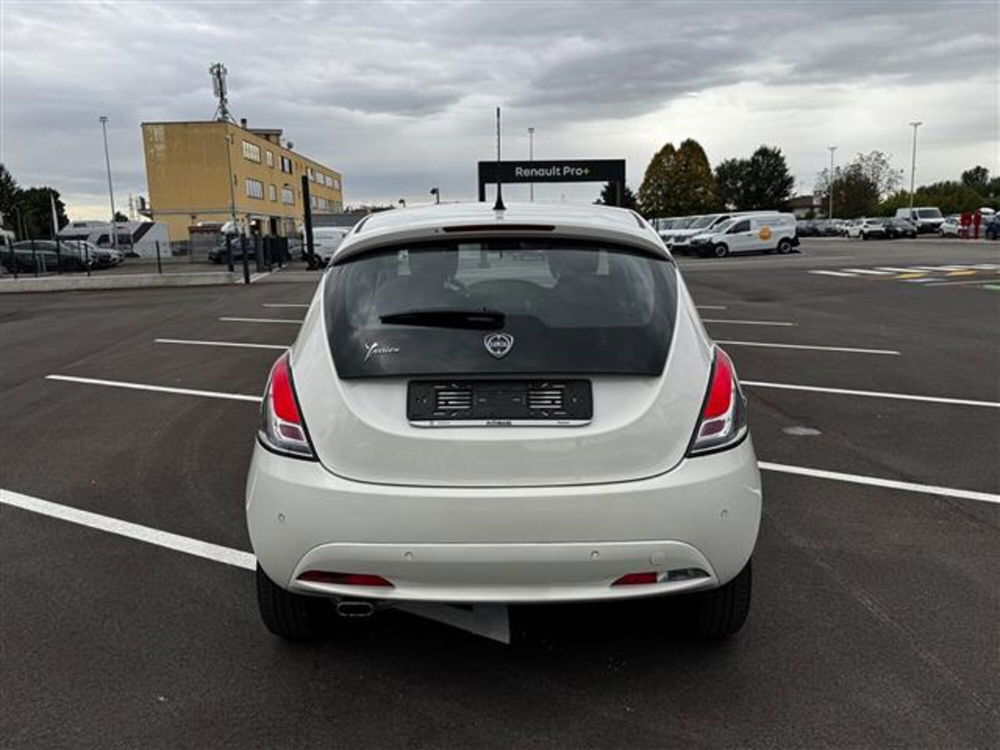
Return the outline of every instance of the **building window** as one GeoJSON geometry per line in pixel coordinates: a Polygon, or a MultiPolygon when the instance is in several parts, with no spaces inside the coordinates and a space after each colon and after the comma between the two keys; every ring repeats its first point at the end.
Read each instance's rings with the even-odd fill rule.
{"type": "Polygon", "coordinates": [[[291,174],[293,171],[292,160],[284,156],[280,156],[280,167],[281,171],[291,174]]]}
{"type": "Polygon", "coordinates": [[[316,174],[311,167],[307,167],[306,170],[307,178],[311,181],[315,182],[316,178],[316,174]]]}
{"type": "Polygon", "coordinates": [[[245,140],[242,142],[243,154],[244,158],[257,163],[260,163],[261,159],[261,150],[259,146],[245,140]]]}
{"type": "Polygon", "coordinates": [[[282,203],[289,205],[294,205],[295,202],[293,190],[290,187],[286,186],[282,190],[282,203]]]}
{"type": "Polygon", "coordinates": [[[261,181],[250,178],[246,178],[245,181],[246,195],[251,198],[264,199],[264,185],[261,181]]]}
{"type": "Polygon", "coordinates": [[[268,186],[268,199],[273,202],[277,201],[276,192],[276,187],[273,183],[268,186]]]}
{"type": "Polygon", "coordinates": [[[272,150],[267,150],[265,153],[266,161],[266,165],[272,169],[274,165],[274,156],[272,150]]]}

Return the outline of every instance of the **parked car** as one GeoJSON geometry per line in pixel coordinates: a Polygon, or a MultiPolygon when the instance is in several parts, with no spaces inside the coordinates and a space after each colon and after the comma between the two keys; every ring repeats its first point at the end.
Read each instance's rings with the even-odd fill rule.
{"type": "Polygon", "coordinates": [[[32,273],[36,271],[41,272],[74,271],[84,271],[93,266],[94,261],[77,247],[48,240],[29,240],[15,243],[12,247],[14,252],[14,259],[10,261],[10,252],[5,263],[9,270],[14,270],[10,264],[16,265],[18,272],[32,273]]]}
{"type": "Polygon", "coordinates": [[[660,237],[669,247],[675,235],[679,236],[683,231],[687,229],[696,221],[701,217],[698,216],[691,216],[687,217],[681,217],[674,220],[669,228],[659,232],[660,237]]]}
{"type": "Polygon", "coordinates": [[[856,220],[847,227],[846,234],[847,238],[861,238],[862,240],[879,239],[884,239],[888,236],[883,220],[870,218],[863,218],[856,220]]]}
{"type": "Polygon", "coordinates": [[[797,232],[799,237],[809,237],[820,236],[821,232],[818,222],[811,220],[799,220],[797,223],[797,232]]]}
{"type": "Polygon", "coordinates": [[[995,240],[1000,239],[1000,215],[996,214],[984,216],[980,228],[980,237],[989,240],[995,240]]]}
{"type": "Polygon", "coordinates": [[[697,217],[684,229],[674,232],[668,246],[673,254],[685,255],[693,251],[691,240],[695,235],[713,232],[716,228],[727,222],[733,217],[770,214],[775,212],[763,211],[745,211],[741,212],[734,212],[710,214],[697,217]]]}
{"type": "Polygon", "coordinates": [[[762,491],[754,450],[748,435],[746,402],[731,360],[707,335],[675,262],[654,230],[631,211],[603,206],[521,203],[497,211],[483,202],[397,210],[375,214],[337,248],[291,349],[276,361],[265,388],[260,427],[247,480],[246,512],[250,540],[258,563],[256,579],[259,612],[268,630],[290,640],[319,635],[332,612],[360,617],[398,601],[477,603],[599,601],[683,595],[662,617],[703,636],[722,637],[740,630],[750,608],[752,556],[760,523],[762,491]]]}
{"type": "Polygon", "coordinates": [[[944,218],[939,208],[935,207],[916,207],[912,209],[906,208],[901,208],[896,210],[896,217],[909,219],[917,225],[918,233],[930,233],[937,232],[944,220],[944,218]]]}
{"type": "Polygon", "coordinates": [[[328,263],[334,253],[348,233],[352,231],[353,227],[332,226],[330,227],[316,227],[313,231],[314,247],[314,251],[324,266],[328,263]]]}
{"type": "Polygon", "coordinates": [[[905,238],[915,238],[918,233],[916,225],[908,219],[895,217],[882,220],[888,239],[905,238]]]}
{"type": "Polygon", "coordinates": [[[765,252],[791,253],[799,244],[795,216],[786,212],[767,215],[741,216],[732,218],[708,232],[696,235],[691,238],[691,248],[704,257],[712,256],[722,258],[734,253],[765,252]]]}
{"type": "Polygon", "coordinates": [[[961,225],[961,217],[953,215],[944,218],[937,231],[940,237],[958,237],[962,235],[964,231],[961,225]]]}
{"type": "Polygon", "coordinates": [[[87,262],[91,264],[91,268],[106,268],[116,266],[124,261],[125,253],[121,250],[109,247],[99,247],[91,242],[83,240],[62,240],[60,244],[64,247],[70,247],[87,262]]]}
{"type": "MultiPolygon", "coordinates": [[[[245,243],[241,243],[238,237],[234,237],[231,242],[232,261],[242,263],[243,258],[244,246],[245,246],[248,260],[256,260],[256,254],[253,242],[249,238],[245,243]]],[[[229,250],[224,242],[209,250],[208,255],[208,260],[217,264],[228,263],[228,256],[229,250]]]]}

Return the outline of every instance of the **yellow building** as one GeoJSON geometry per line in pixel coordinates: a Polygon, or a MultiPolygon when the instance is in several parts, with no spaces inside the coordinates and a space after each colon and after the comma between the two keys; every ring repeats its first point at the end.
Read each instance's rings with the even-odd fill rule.
{"type": "Polygon", "coordinates": [[[337,213],[343,210],[341,173],[291,150],[291,143],[282,142],[282,130],[248,128],[244,119],[240,125],[220,121],[155,122],[142,124],[149,202],[147,213],[152,219],[167,224],[171,241],[188,240],[190,227],[202,222],[224,223],[231,220],[234,208],[238,224],[246,231],[267,235],[295,236],[303,220],[302,176],[307,175],[313,213],[337,213]]]}

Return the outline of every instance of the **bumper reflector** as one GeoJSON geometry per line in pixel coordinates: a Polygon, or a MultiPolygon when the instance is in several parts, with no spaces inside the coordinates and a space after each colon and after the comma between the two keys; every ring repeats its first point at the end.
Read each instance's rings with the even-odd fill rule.
{"type": "Polygon", "coordinates": [[[306,582],[325,583],[332,584],[377,587],[394,587],[391,582],[381,576],[369,574],[347,573],[312,570],[308,570],[298,576],[298,580],[306,582]]]}
{"type": "Polygon", "coordinates": [[[612,586],[654,584],[658,582],[658,573],[650,572],[631,573],[622,576],[612,583],[612,586]]]}

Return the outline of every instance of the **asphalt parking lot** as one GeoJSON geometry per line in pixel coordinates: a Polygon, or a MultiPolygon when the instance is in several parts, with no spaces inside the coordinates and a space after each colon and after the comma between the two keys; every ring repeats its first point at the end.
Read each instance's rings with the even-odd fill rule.
{"type": "Polygon", "coordinates": [[[990,748],[1000,740],[1000,460],[1000,245],[963,242],[806,240],[800,255],[678,260],[709,331],[732,354],[750,399],[752,435],[764,470],[765,513],[755,560],[754,605],[744,631],[721,645],[672,636],[662,610],[650,604],[519,609],[511,612],[511,644],[408,613],[387,610],[364,622],[342,622],[326,642],[293,647],[271,637],[258,620],[243,511],[243,484],[258,418],[256,402],[271,363],[293,337],[319,275],[280,271],[250,286],[11,295],[0,299],[0,418],[6,438],[0,454],[0,747],[304,747],[331,745],[430,747],[855,747],[990,748]]]}

